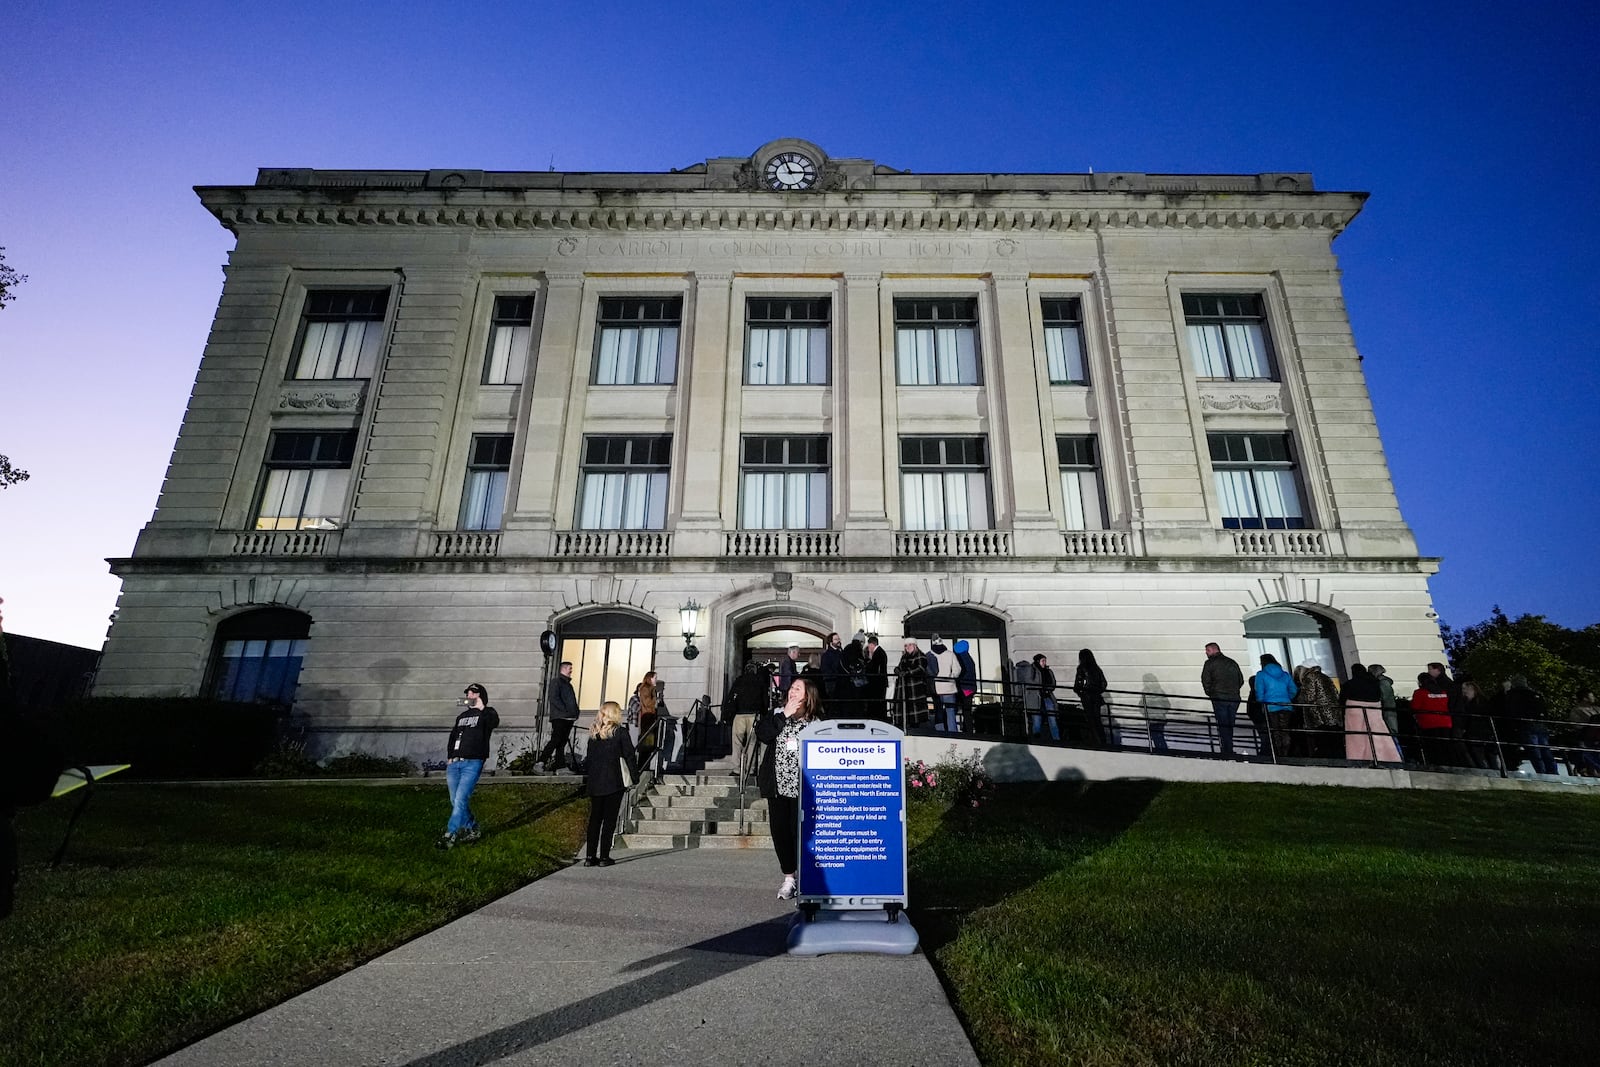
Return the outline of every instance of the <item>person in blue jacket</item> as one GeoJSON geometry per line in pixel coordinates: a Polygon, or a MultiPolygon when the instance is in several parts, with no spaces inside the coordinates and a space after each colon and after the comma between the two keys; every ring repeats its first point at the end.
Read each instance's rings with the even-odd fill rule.
{"type": "Polygon", "coordinates": [[[1261,668],[1254,677],[1254,695],[1265,711],[1273,753],[1279,757],[1289,754],[1289,749],[1292,703],[1298,693],[1298,686],[1272,654],[1263,654],[1260,658],[1261,668]]]}
{"type": "Polygon", "coordinates": [[[977,688],[977,670],[975,661],[970,652],[970,645],[965,639],[958,639],[952,647],[959,665],[957,677],[957,702],[960,713],[960,721],[966,725],[970,732],[973,728],[974,720],[972,715],[974,698],[977,688]]]}

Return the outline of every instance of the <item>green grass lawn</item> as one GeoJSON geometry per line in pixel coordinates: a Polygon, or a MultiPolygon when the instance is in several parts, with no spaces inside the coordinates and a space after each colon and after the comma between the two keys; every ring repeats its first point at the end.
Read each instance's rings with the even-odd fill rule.
{"type": "Polygon", "coordinates": [[[913,806],[911,895],[914,919],[985,1064],[1270,1064],[1495,1065],[1593,1062],[1600,998],[1600,797],[1524,793],[1452,793],[1249,785],[1114,784],[1003,786],[996,801],[975,812],[913,806]]]}
{"type": "Polygon", "coordinates": [[[47,868],[75,797],[22,811],[17,820],[24,865],[16,914],[0,923],[0,1062],[11,1065],[137,1064],[286,998],[566,864],[581,842],[588,808],[573,786],[482,784],[473,805],[486,836],[480,843],[441,853],[431,846],[449,814],[443,778],[411,786],[190,787],[102,786],[80,823],[63,866],[47,868]]]}

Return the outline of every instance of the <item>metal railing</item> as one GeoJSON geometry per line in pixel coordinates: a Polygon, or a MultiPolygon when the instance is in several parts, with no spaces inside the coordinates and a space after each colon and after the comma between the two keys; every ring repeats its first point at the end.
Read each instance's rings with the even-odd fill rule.
{"type": "Polygon", "coordinates": [[[1339,707],[1340,726],[1305,725],[1306,714],[1326,711],[1308,702],[1272,703],[1287,711],[1266,711],[1241,694],[1230,725],[1218,720],[1211,697],[1154,690],[1105,690],[1098,700],[1062,696],[1053,713],[1024,707],[1024,684],[1002,679],[980,679],[973,698],[957,702],[955,735],[943,729],[944,712],[931,695],[914,709],[892,692],[884,700],[889,721],[909,733],[1018,741],[1038,745],[1146,752],[1173,757],[1226,757],[1322,765],[1407,767],[1444,771],[1495,771],[1507,778],[1527,761],[1535,773],[1552,774],[1556,762],[1566,763],[1570,775],[1600,777],[1600,722],[1589,724],[1547,719],[1514,719],[1485,712],[1459,716],[1449,729],[1429,730],[1400,726],[1409,710],[1386,711],[1401,729],[1377,725],[1364,713],[1362,729],[1348,729],[1347,706],[1339,707]],[[1349,739],[1358,739],[1366,754],[1360,759],[1349,758],[1349,739]],[[1396,759],[1383,758],[1387,741],[1396,745],[1396,759]],[[1288,740],[1287,751],[1274,735],[1288,740]]]}

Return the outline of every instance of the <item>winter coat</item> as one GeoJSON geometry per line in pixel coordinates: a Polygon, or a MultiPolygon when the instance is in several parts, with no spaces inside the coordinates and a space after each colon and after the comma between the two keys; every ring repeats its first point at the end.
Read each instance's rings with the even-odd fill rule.
{"type": "Polygon", "coordinates": [[[1342,728],[1344,724],[1343,708],[1338,689],[1330,678],[1318,668],[1311,668],[1306,671],[1299,687],[1299,697],[1303,707],[1304,724],[1316,728],[1342,728]]]}
{"type": "Polygon", "coordinates": [[[1219,653],[1217,656],[1207,658],[1202,668],[1200,679],[1202,690],[1209,698],[1220,700],[1238,700],[1244,684],[1244,678],[1237,662],[1228,656],[1219,653]]]}
{"type": "Polygon", "coordinates": [[[1041,676],[1039,669],[1030,660],[1020,660],[1015,663],[1014,674],[1015,683],[1020,689],[1023,708],[1029,712],[1039,712],[1042,708],[1042,699],[1043,695],[1040,685],[1041,676]]]}
{"type": "Polygon", "coordinates": [[[1103,672],[1097,665],[1085,664],[1080,663],[1076,671],[1072,689],[1082,697],[1086,695],[1097,697],[1104,693],[1108,686],[1106,678],[1103,672]]]}
{"type": "Polygon", "coordinates": [[[625,762],[634,781],[638,781],[638,768],[635,750],[628,730],[620,725],[605,739],[591,734],[585,756],[585,779],[586,791],[589,796],[606,796],[627,789],[620,766],[625,762]]]}
{"type": "Polygon", "coordinates": [[[943,696],[953,696],[958,690],[958,678],[961,666],[957,654],[941,643],[933,645],[928,658],[930,662],[929,673],[933,680],[934,693],[943,696]]]}
{"type": "Polygon", "coordinates": [[[1255,696],[1268,714],[1285,713],[1291,710],[1290,705],[1298,694],[1299,688],[1287,671],[1277,664],[1268,664],[1260,669],[1255,676],[1255,696]]]}
{"type": "Polygon", "coordinates": [[[977,691],[977,671],[975,661],[968,650],[969,646],[966,641],[957,641],[954,650],[959,666],[957,678],[957,687],[962,694],[970,696],[977,691]]]}
{"type": "Polygon", "coordinates": [[[893,671],[897,679],[896,698],[907,710],[918,711],[925,709],[929,695],[929,680],[925,653],[905,651],[893,671]]]}
{"type": "Polygon", "coordinates": [[[571,680],[566,676],[557,674],[552,681],[548,693],[547,707],[549,717],[554,720],[576,720],[579,716],[579,706],[571,680]]]}
{"type": "Polygon", "coordinates": [[[1453,719],[1450,713],[1450,696],[1447,690],[1431,690],[1427,688],[1417,688],[1411,698],[1411,710],[1418,729],[1423,730],[1449,730],[1453,724],[1453,719]]]}

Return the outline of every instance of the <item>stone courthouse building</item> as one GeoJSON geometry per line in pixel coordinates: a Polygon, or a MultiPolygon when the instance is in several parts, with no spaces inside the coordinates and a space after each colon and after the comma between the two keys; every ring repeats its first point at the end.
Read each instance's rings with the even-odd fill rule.
{"type": "Polygon", "coordinates": [[[1285,662],[1385,662],[1398,677],[1440,653],[1426,580],[1433,571],[1398,510],[1330,244],[1362,208],[1364,193],[1316,191],[1310,175],[916,174],[788,139],[666,173],[261,170],[254,186],[199,187],[200,201],[238,240],[158,506],[128,558],[111,561],[124,586],[95,686],[100,694],[199,694],[290,702],[329,746],[433,753],[465,682],[482,681],[510,727],[532,726],[548,668],[540,635],[553,630],[588,711],[657,669],[676,711],[701,692],[720,694],[745,658],[796,642],[813,654],[829,631],[880,630],[894,660],[901,635],[973,640],[983,676],[1042,651],[1068,682],[1078,648],[1093,647],[1114,689],[1196,693],[1203,645],[1214,639],[1237,658],[1272,650],[1285,662]]]}

